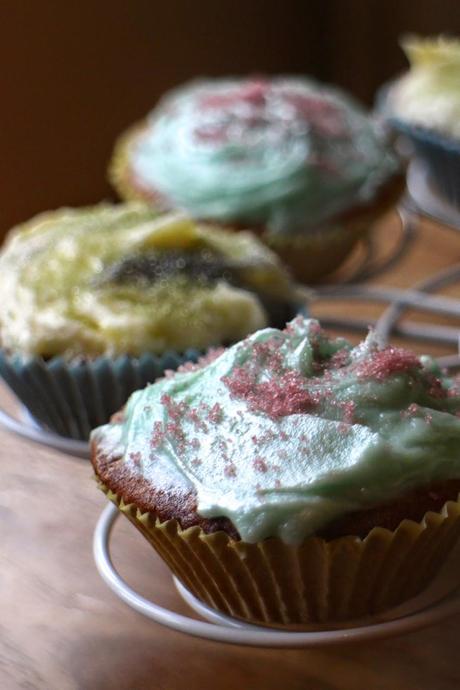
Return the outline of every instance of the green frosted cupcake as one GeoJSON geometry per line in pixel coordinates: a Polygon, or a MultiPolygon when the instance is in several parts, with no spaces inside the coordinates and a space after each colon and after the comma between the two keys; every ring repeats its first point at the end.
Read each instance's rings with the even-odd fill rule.
{"type": "Polygon", "coordinates": [[[92,433],[92,460],[102,488],[159,552],[176,576],[201,600],[222,612],[260,624],[295,625],[357,619],[400,605],[423,590],[438,572],[460,537],[460,385],[436,371],[430,361],[404,349],[381,345],[373,333],[355,348],[343,339],[330,339],[317,322],[298,316],[284,330],[262,329],[200,367],[174,375],[132,395],[122,414],[92,433]]]}
{"type": "Polygon", "coordinates": [[[145,120],[121,137],[115,148],[110,170],[111,179],[122,198],[146,200],[156,209],[180,208],[195,218],[237,229],[250,227],[287,262],[297,279],[308,282],[318,279],[338,266],[375,219],[394,202],[401,188],[397,159],[377,125],[354,100],[340,91],[305,78],[284,76],[262,79],[217,79],[192,82],[166,95],[145,120]]]}

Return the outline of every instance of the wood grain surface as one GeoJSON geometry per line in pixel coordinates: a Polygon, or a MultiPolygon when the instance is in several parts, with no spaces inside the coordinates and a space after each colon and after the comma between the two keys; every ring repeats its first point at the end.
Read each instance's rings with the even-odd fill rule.
{"type": "MultiPolygon", "coordinates": [[[[0,689],[5,690],[202,690],[281,690],[454,690],[460,686],[460,671],[457,656],[460,622],[458,615],[423,631],[384,641],[354,644],[314,650],[262,650],[207,642],[167,630],[135,613],[113,595],[99,577],[92,559],[91,542],[95,523],[105,503],[92,478],[89,463],[29,443],[2,431],[0,435],[1,482],[0,487],[0,689]]],[[[133,587],[156,602],[185,614],[190,612],[174,590],[169,573],[140,535],[126,521],[119,523],[112,545],[116,565],[133,587]]],[[[379,283],[408,286],[432,272],[460,260],[460,237],[452,232],[425,222],[410,254],[392,272],[379,278],[379,283]]],[[[373,318],[377,309],[349,303],[341,307],[343,313],[373,318]]],[[[383,242],[390,242],[398,221],[390,216],[380,230],[383,242]]],[[[337,313],[337,305],[323,305],[314,313],[337,313]]],[[[2,386],[0,401],[2,407],[12,403],[2,386]]],[[[449,294],[460,296],[459,288],[450,290],[449,294]]]]}

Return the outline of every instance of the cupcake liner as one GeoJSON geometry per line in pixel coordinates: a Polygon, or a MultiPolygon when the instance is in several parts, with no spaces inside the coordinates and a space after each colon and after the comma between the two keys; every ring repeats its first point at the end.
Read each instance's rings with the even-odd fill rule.
{"type": "Polygon", "coordinates": [[[390,118],[389,122],[395,130],[407,137],[413,145],[416,155],[427,167],[432,184],[440,194],[458,209],[460,208],[460,142],[448,138],[430,130],[419,127],[403,121],[398,118],[390,118]]]}
{"type": "Polygon", "coordinates": [[[175,369],[186,361],[196,361],[201,354],[196,350],[191,348],[184,353],[169,351],[160,356],[145,354],[138,358],[124,356],[114,359],[103,357],[67,363],[61,356],[46,361],[39,357],[26,358],[9,355],[0,349],[0,375],[16,396],[41,426],[60,435],[85,441],[93,428],[107,422],[113,414],[122,407],[132,392],[154,381],[163,374],[165,370],[175,369]]]}
{"type": "Polygon", "coordinates": [[[183,530],[175,519],[161,522],[149,513],[143,513],[133,504],[126,505],[121,498],[99,482],[101,488],[120,510],[143,534],[179,579],[198,599],[227,615],[268,626],[290,626],[297,627],[328,622],[349,621],[384,611],[404,602],[421,592],[440,570],[460,537],[460,502],[448,501],[439,513],[428,512],[420,523],[404,519],[394,531],[376,527],[363,539],[352,536],[340,537],[330,541],[317,537],[309,537],[299,546],[288,545],[276,537],[254,544],[236,541],[223,532],[207,534],[198,526],[183,530]]]}
{"type": "MultiPolygon", "coordinates": [[[[108,422],[111,416],[121,408],[132,393],[161,377],[168,370],[174,370],[187,361],[196,362],[204,353],[193,347],[182,353],[170,350],[160,355],[146,353],[138,358],[126,355],[115,358],[104,356],[94,359],[81,359],[71,362],[57,356],[47,360],[37,356],[28,358],[10,354],[0,348],[0,376],[20,401],[29,411],[39,425],[62,436],[80,440],[87,440],[92,429],[108,422]]],[[[308,317],[308,309],[299,291],[299,301],[287,302],[284,308],[270,312],[269,307],[265,305],[274,327],[281,328],[299,313],[308,317]]]]}

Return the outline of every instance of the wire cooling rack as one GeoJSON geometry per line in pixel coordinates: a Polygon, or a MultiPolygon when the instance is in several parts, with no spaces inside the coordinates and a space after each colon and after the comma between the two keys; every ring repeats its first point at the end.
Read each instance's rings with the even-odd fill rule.
{"type": "Polygon", "coordinates": [[[367,280],[375,278],[395,265],[410,249],[417,235],[420,218],[425,217],[440,223],[455,232],[460,232],[460,213],[441,200],[428,185],[426,172],[417,161],[409,167],[407,192],[398,209],[400,224],[397,237],[388,256],[381,257],[378,250],[377,235],[372,233],[366,243],[361,260],[344,279],[334,284],[308,288],[306,294],[310,303],[323,300],[331,301],[338,300],[384,303],[389,305],[379,319],[373,322],[366,319],[352,318],[341,315],[322,317],[321,322],[326,327],[353,332],[365,332],[373,326],[384,344],[393,336],[430,343],[448,345],[456,349],[457,354],[437,358],[438,363],[445,368],[460,368],[460,327],[456,326],[414,322],[403,318],[405,313],[409,309],[460,320],[460,300],[434,294],[443,288],[460,282],[460,263],[455,264],[426,278],[409,289],[402,289],[365,284],[367,280]]]}

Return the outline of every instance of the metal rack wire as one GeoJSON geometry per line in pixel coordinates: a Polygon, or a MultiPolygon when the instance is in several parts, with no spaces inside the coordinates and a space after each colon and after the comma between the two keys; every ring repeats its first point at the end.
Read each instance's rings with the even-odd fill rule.
{"type": "Polygon", "coordinates": [[[356,300],[364,302],[383,302],[389,305],[378,320],[374,321],[338,316],[326,316],[321,319],[325,327],[364,333],[372,325],[378,333],[382,342],[387,342],[393,336],[437,344],[451,345],[457,349],[457,354],[437,358],[438,363],[445,368],[460,368],[460,327],[416,322],[402,319],[405,312],[409,309],[460,319],[460,300],[433,294],[439,290],[460,281],[460,264],[455,264],[425,279],[410,289],[402,289],[364,284],[369,278],[374,278],[395,265],[410,248],[417,235],[420,217],[426,217],[441,223],[456,232],[460,231],[460,215],[452,209],[446,209],[446,202],[438,201],[431,190],[427,195],[427,181],[423,171],[418,167],[408,175],[408,191],[398,210],[401,223],[397,240],[391,254],[381,259],[376,248],[376,236],[371,234],[362,263],[347,277],[338,283],[311,288],[307,291],[310,302],[325,300],[356,300]],[[441,218],[436,214],[441,208],[445,211],[441,218]]]}

